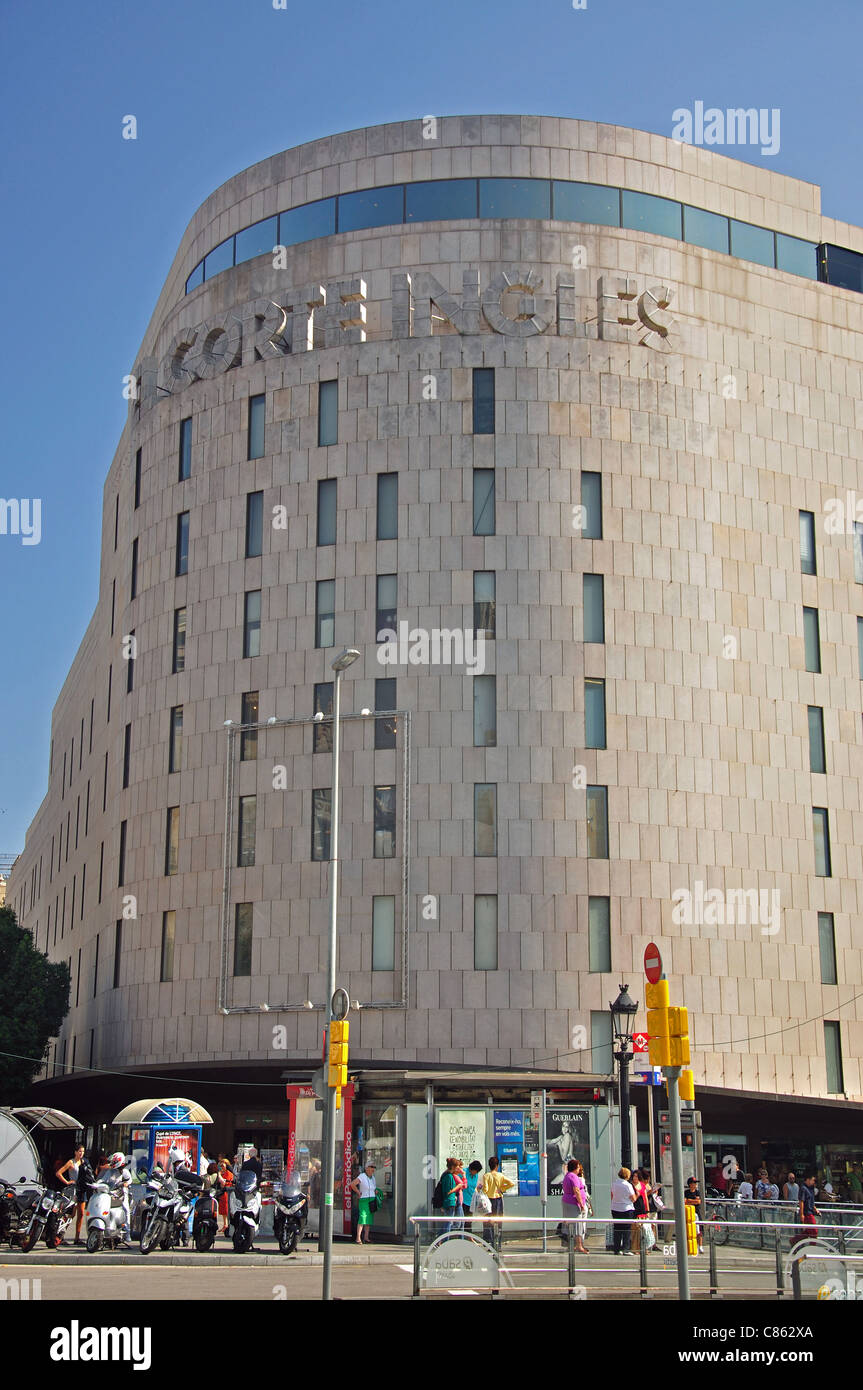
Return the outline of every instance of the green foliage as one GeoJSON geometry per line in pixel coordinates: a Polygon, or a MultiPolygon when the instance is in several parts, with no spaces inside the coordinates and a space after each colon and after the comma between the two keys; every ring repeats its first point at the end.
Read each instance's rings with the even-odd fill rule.
{"type": "Polygon", "coordinates": [[[50,964],[47,956],[34,948],[31,934],[19,926],[13,909],[4,906],[0,911],[0,1103],[10,1105],[18,1103],[25,1095],[41,1065],[41,1061],[20,1060],[25,1058],[42,1059],[50,1038],[57,1036],[69,1008],[70,974],[67,963],[50,964]]]}

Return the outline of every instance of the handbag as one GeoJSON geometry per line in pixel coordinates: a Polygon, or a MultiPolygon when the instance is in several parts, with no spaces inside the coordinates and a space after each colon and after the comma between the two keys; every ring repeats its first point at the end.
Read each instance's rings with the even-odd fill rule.
{"type": "Polygon", "coordinates": [[[477,1187],[471,1206],[471,1213],[476,1214],[488,1215],[492,1212],[491,1202],[487,1195],[481,1188],[477,1187]]]}
{"type": "Polygon", "coordinates": [[[640,1224],[641,1233],[645,1248],[648,1251],[656,1245],[656,1237],[654,1233],[652,1224],[648,1221],[642,1221],[640,1224]]]}

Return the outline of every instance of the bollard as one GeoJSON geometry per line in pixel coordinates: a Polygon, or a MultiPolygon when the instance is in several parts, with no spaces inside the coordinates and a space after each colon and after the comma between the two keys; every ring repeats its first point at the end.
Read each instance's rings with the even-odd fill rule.
{"type": "Polygon", "coordinates": [[[777,1297],[782,1297],[784,1293],[784,1278],[782,1264],[781,1243],[782,1227],[777,1224],[775,1231],[775,1257],[776,1269],[777,1297]]]}
{"type": "Polygon", "coordinates": [[[413,1284],[413,1292],[412,1297],[416,1298],[420,1296],[421,1237],[419,1224],[414,1221],[414,1261],[413,1284]]]}
{"type": "Polygon", "coordinates": [[[568,1274],[569,1296],[572,1297],[572,1290],[575,1284],[575,1262],[574,1233],[573,1224],[570,1220],[567,1224],[568,1256],[568,1274]]]}
{"type": "Polygon", "coordinates": [[[717,1296],[718,1290],[717,1253],[714,1238],[714,1229],[712,1225],[708,1225],[707,1231],[709,1266],[709,1294],[710,1298],[717,1296]]]}
{"type": "Polygon", "coordinates": [[[639,1247],[640,1281],[640,1295],[643,1299],[648,1294],[647,1279],[647,1249],[642,1231],[639,1247]]]}

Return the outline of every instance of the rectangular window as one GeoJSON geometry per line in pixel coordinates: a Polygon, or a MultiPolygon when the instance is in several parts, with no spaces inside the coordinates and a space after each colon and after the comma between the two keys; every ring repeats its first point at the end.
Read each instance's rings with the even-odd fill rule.
{"type": "Polygon", "coordinates": [[[335,635],[334,631],[335,621],[334,607],[335,603],[335,580],[329,580],[316,581],[316,606],[315,647],[320,648],[332,647],[335,643],[335,635]]]}
{"type": "Polygon", "coordinates": [[[377,576],[376,585],[376,639],[379,642],[393,639],[387,635],[397,633],[397,574],[388,574],[377,576]]]}
{"type": "MultiPolygon", "coordinates": [[[[259,718],[259,691],[246,692],[242,697],[241,720],[241,725],[257,725],[259,718]]],[[[258,733],[257,728],[251,728],[243,731],[241,735],[240,754],[240,761],[253,760],[257,758],[258,744],[258,733]]]]}
{"type": "Polygon", "coordinates": [[[323,720],[313,723],[313,752],[332,752],[333,744],[333,727],[332,723],[334,694],[332,681],[315,684],[314,689],[314,713],[323,715],[323,720]]]}
{"type": "Polygon", "coordinates": [[[261,556],[263,547],[263,491],[257,491],[247,494],[245,541],[245,554],[246,558],[261,556]]]}
{"type": "Polygon", "coordinates": [[[496,970],[498,966],[498,895],[484,894],[474,896],[474,970],[496,970]]]}
{"type": "Polygon", "coordinates": [[[235,930],[233,976],[238,977],[251,977],[252,949],[252,911],[253,905],[249,903],[238,903],[235,910],[235,930]]]}
{"type": "Polygon", "coordinates": [[[248,428],[248,445],[247,456],[250,461],[264,456],[265,432],[265,411],[266,399],[264,394],[249,397],[248,428]]]}
{"type": "Polygon", "coordinates": [[[821,980],[823,984],[834,985],[838,984],[835,938],[834,917],[832,913],[826,912],[818,912],[818,928],[821,980]]]}
{"type": "Polygon", "coordinates": [[[179,835],[180,811],[178,807],[169,807],[166,813],[165,860],[165,875],[172,876],[178,874],[179,835]]]}
{"type": "Polygon", "coordinates": [[[587,857],[605,859],[609,858],[607,788],[603,786],[587,786],[586,791],[587,848],[587,857]]]}
{"type": "Polygon", "coordinates": [[[127,678],[126,693],[128,694],[132,692],[134,685],[135,655],[136,650],[135,633],[133,629],[128,635],[128,656],[126,657],[127,673],[127,678]]]}
{"type": "Polygon", "coordinates": [[[479,857],[492,857],[497,855],[497,784],[474,784],[474,856],[479,857]]]}
{"type": "MultiPolygon", "coordinates": [[[[94,712],[95,700],[91,699],[89,727],[89,746],[88,751],[92,755],[93,747],[94,712]]],[[[52,761],[53,759],[53,739],[52,741],[52,761]]]]}
{"type": "Polygon", "coordinates": [[[612,1023],[610,1012],[606,1010],[590,1011],[590,1043],[591,1049],[590,1070],[599,1074],[612,1074],[614,1069],[612,1023]]]}
{"type": "Polygon", "coordinates": [[[120,835],[118,861],[118,886],[124,886],[125,880],[126,862],[127,828],[127,821],[123,820],[120,825],[120,835]]]}
{"type": "Polygon", "coordinates": [[[318,412],[318,446],[336,445],[338,441],[338,380],[332,380],[319,383],[318,412]]]}
{"type": "Polygon", "coordinates": [[[585,748],[606,749],[606,716],[605,679],[585,678],[585,748]]]}
{"type": "Polygon", "coordinates": [[[114,635],[115,627],[116,595],[116,580],[112,580],[111,618],[111,625],[110,629],[112,637],[114,635]]]}
{"type": "Polygon", "coordinates": [[[118,919],[115,923],[114,967],[112,988],[117,989],[120,984],[120,973],[122,941],[122,919],[118,919]]]}
{"type": "Polygon", "coordinates": [[[395,786],[375,786],[374,791],[374,858],[394,858],[396,851],[396,797],[395,786]]]}
{"type": "Polygon", "coordinates": [[[244,619],[243,658],[253,658],[260,655],[261,647],[261,591],[249,591],[245,593],[244,606],[244,619]]]}
{"type": "Polygon", "coordinates": [[[272,249],[279,241],[277,216],[275,215],[258,222],[235,235],[235,264],[239,265],[244,262],[264,254],[272,254],[272,249]]]}
{"type": "Polygon", "coordinates": [[[557,220],[615,226],[620,226],[620,197],[618,188],[577,182],[554,180],[552,187],[554,204],[553,217],[557,220]]]}
{"type": "Polygon", "coordinates": [[[174,618],[172,652],[172,673],[182,672],[185,668],[186,640],[186,608],[182,607],[174,610],[174,618]]]}
{"type": "Polygon", "coordinates": [[[91,784],[89,778],[88,780],[86,789],[85,812],[85,838],[89,832],[89,818],[90,796],[90,788],[91,784]]]}
{"type": "Polygon", "coordinates": [[[612,968],[611,963],[610,918],[610,899],[606,896],[589,896],[588,902],[589,962],[589,971],[595,973],[610,973],[612,968]]]}
{"type": "Polygon", "coordinates": [[[818,609],[804,606],[803,611],[804,637],[805,669],[810,672],[821,673],[821,664],[819,620],[818,609]]]}
{"type": "Polygon", "coordinates": [[[131,571],[130,584],[130,601],[135,599],[137,595],[137,581],[138,563],[139,543],[138,538],[134,538],[132,545],[131,571]]]}
{"type": "Polygon", "coordinates": [[[653,195],[624,189],[622,199],[622,227],[678,239],[682,239],[681,205],[676,201],[653,195]]]}
{"type": "Polygon", "coordinates": [[[815,529],[815,517],[812,511],[799,510],[799,523],[801,570],[804,574],[816,574],[815,529]]]}
{"type": "Polygon", "coordinates": [[[438,180],[405,184],[405,221],[410,222],[475,218],[478,214],[478,194],[476,179],[465,179],[438,180]]]}
{"type": "Polygon", "coordinates": [[[496,675],[482,675],[473,677],[474,747],[494,747],[497,743],[496,701],[496,675]]]}
{"type": "Polygon", "coordinates": [[[863,523],[855,521],[852,539],[853,543],[854,565],[854,578],[856,583],[863,584],[863,523]]]}
{"type": "Polygon", "coordinates": [[[583,642],[605,643],[604,606],[604,578],[603,574],[584,573],[583,578],[583,642]]]}
{"type": "Polygon", "coordinates": [[[714,213],[684,205],[683,210],[684,232],[683,238],[687,243],[727,254],[729,253],[729,229],[728,218],[714,213]]]}
{"type": "Polygon", "coordinates": [[[492,177],[479,179],[480,195],[479,218],[532,219],[548,220],[551,215],[549,181],[544,179],[492,177]]]}
{"type": "Polygon", "coordinates": [[[493,469],[473,469],[473,535],[494,535],[496,502],[495,489],[495,475],[493,469]]]}
{"type": "Polygon", "coordinates": [[[184,708],[181,704],[172,708],[170,714],[169,761],[168,772],[172,773],[180,771],[182,767],[183,729],[183,716],[184,708]]]}
{"type": "Polygon", "coordinates": [[[128,788],[129,781],[131,743],[131,723],[127,723],[125,727],[124,734],[123,768],[122,781],[122,789],[128,788]]]}
{"type": "Polygon", "coordinates": [[[376,536],[377,540],[397,539],[398,533],[398,476],[395,472],[377,475],[377,507],[376,536]]]}
{"type": "Polygon", "coordinates": [[[177,516],[176,541],[175,575],[180,576],[188,573],[189,555],[189,512],[183,512],[177,516]]]}
{"type": "Polygon", "coordinates": [[[495,373],[493,368],[473,368],[473,434],[493,434],[495,430],[495,373]]]}
{"type": "Polygon", "coordinates": [[[182,482],[190,477],[191,471],[192,421],[192,417],[180,420],[179,437],[178,480],[182,482]]]}
{"type": "Polygon", "coordinates": [[[337,479],[326,479],[318,481],[317,490],[317,546],[336,545],[337,491],[337,479]]]}
{"type": "Polygon", "coordinates": [[[118,545],[118,534],[119,512],[119,493],[115,498],[115,510],[114,533],[113,549],[116,552],[118,545]]]}
{"type": "Polygon", "coordinates": [[[817,876],[832,876],[828,810],[826,808],[812,807],[815,860],[815,872],[817,876]]]}
{"type": "Polygon", "coordinates": [[[731,255],[746,260],[771,267],[775,264],[774,232],[770,230],[732,219],[730,220],[731,242],[731,255]]]}
{"type": "Polygon", "coordinates": [[[172,910],[163,912],[160,969],[160,982],[170,982],[173,978],[176,912],[172,910]]]}
{"type": "Polygon", "coordinates": [[[809,750],[810,771],[814,773],[826,773],[826,763],[823,720],[823,711],[821,707],[808,706],[809,750]]]}
{"type": "Polygon", "coordinates": [[[395,967],[395,896],[373,896],[372,970],[392,971],[395,967]]]}
{"type": "Polygon", "coordinates": [[[257,800],[256,795],[247,795],[239,797],[238,831],[238,855],[237,859],[238,867],[252,867],[255,863],[256,823],[257,800]]]}
{"type": "Polygon", "coordinates": [[[330,832],[331,824],[331,788],[313,789],[312,798],[312,835],[311,856],[313,861],[329,861],[331,856],[330,832]]]}
{"type": "Polygon", "coordinates": [[[580,536],[585,539],[601,539],[603,535],[602,492],[602,474],[596,472],[582,471],[581,476],[581,503],[583,524],[580,536]]]}
{"type": "Polygon", "coordinates": [[[136,452],[135,459],[134,492],[134,508],[136,509],[140,506],[141,494],[142,462],[142,448],[138,448],[136,452]]]}
{"type": "Polygon", "coordinates": [[[825,1052],[827,1079],[827,1091],[831,1094],[843,1094],[845,1089],[844,1082],[840,1027],[839,1021],[824,1021],[825,1052]]]}
{"type": "MultiPolygon", "coordinates": [[[[397,706],[397,683],[395,678],[380,678],[375,680],[375,710],[395,710],[397,706]]],[[[396,749],[396,717],[394,716],[378,718],[375,721],[375,744],[375,750],[396,749]]]]}
{"type": "Polygon", "coordinates": [[[473,622],[475,635],[482,634],[485,640],[494,640],[496,635],[496,575],[494,571],[475,571],[473,575],[473,622]]]}

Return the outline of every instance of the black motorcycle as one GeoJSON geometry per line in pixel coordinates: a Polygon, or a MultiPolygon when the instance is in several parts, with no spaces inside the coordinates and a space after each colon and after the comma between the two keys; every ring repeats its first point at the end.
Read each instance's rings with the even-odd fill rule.
{"type": "Polygon", "coordinates": [[[62,1244],[66,1230],[75,1214],[77,1207],[76,1189],[74,1183],[53,1192],[53,1204],[45,1226],[45,1243],[50,1248],[56,1248],[62,1244]]]}
{"type": "Polygon", "coordinates": [[[42,1235],[54,1205],[54,1193],[41,1185],[28,1185],[25,1178],[19,1183],[0,1183],[0,1241],[9,1243],[10,1247],[17,1245],[25,1254],[33,1249],[42,1235]]]}
{"type": "Polygon", "coordinates": [[[192,1221],[192,1233],[196,1251],[205,1252],[211,1249],[215,1241],[218,1228],[218,1200],[212,1189],[208,1187],[201,1191],[195,1200],[192,1221]]]}
{"type": "Polygon", "coordinates": [[[294,1172],[274,1188],[274,1231],[282,1254],[292,1254],[297,1248],[299,1241],[303,1236],[308,1216],[309,1207],[307,1194],[303,1190],[299,1174],[294,1172]]]}

